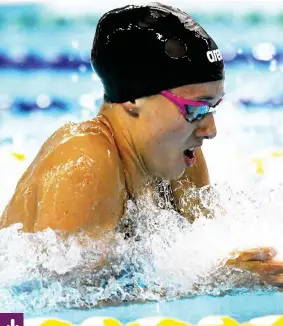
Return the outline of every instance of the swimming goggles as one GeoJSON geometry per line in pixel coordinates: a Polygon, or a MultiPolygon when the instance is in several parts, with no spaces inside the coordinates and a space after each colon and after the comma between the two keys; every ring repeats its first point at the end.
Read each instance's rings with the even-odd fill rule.
{"type": "Polygon", "coordinates": [[[213,109],[222,101],[223,97],[213,106],[206,102],[201,101],[197,101],[185,99],[174,94],[169,91],[161,91],[163,92],[159,93],[168,99],[175,104],[176,104],[180,112],[185,118],[187,121],[192,122],[203,119],[207,114],[217,112],[213,109]]]}

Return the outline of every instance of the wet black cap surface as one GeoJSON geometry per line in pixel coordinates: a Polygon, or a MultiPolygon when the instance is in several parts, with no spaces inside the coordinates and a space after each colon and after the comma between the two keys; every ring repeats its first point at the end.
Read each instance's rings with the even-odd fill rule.
{"type": "Polygon", "coordinates": [[[91,64],[103,83],[106,101],[119,103],[159,93],[160,91],[191,84],[206,82],[224,79],[224,64],[220,53],[213,39],[187,14],[177,9],[158,3],[154,3],[144,6],[136,6],[132,5],[112,10],[102,16],[98,23],[91,53],[91,64]]]}

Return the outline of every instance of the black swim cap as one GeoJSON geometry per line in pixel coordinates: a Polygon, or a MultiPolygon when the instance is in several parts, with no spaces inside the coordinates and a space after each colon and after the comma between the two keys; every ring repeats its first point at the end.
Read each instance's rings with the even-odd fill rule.
{"type": "Polygon", "coordinates": [[[224,63],[216,44],[208,34],[187,14],[177,9],[158,3],[154,3],[144,6],[137,6],[131,5],[110,11],[102,16],[98,23],[91,53],[91,60],[92,66],[102,81],[104,88],[104,99],[109,102],[120,103],[151,95],[157,94],[161,91],[190,84],[214,81],[224,79],[224,63]]]}

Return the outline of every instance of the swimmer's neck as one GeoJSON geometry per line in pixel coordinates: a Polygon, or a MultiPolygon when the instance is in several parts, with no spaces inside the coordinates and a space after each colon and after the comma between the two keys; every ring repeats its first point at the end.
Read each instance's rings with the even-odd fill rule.
{"type": "Polygon", "coordinates": [[[97,116],[99,117],[103,116],[104,120],[111,132],[119,153],[123,165],[126,185],[128,193],[132,197],[136,197],[142,190],[145,184],[152,180],[152,176],[148,172],[140,150],[139,138],[135,132],[139,130],[135,126],[135,118],[130,116],[123,108],[122,105],[116,104],[103,104],[97,116]]]}

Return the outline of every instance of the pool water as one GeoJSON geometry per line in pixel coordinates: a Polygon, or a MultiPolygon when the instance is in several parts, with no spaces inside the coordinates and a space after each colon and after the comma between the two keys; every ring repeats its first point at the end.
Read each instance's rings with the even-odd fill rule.
{"type": "MultiPolygon", "coordinates": [[[[231,272],[223,267],[223,262],[232,249],[271,245],[277,249],[279,259],[283,254],[282,228],[283,162],[283,76],[282,19],[283,9],[279,7],[275,13],[265,12],[261,4],[256,10],[244,12],[230,10],[218,12],[212,6],[209,12],[200,14],[194,7],[194,14],[215,39],[224,55],[226,67],[226,97],[215,116],[219,135],[212,141],[207,141],[204,145],[212,183],[220,198],[217,204],[207,202],[204,195],[205,204],[213,207],[216,217],[213,221],[201,217],[192,225],[184,226],[181,216],[149,207],[141,213],[137,227],[143,241],[135,243],[120,239],[118,247],[107,253],[116,260],[108,271],[96,271],[94,267],[102,243],[89,243],[88,248],[80,248],[72,237],[65,244],[57,239],[56,233],[50,230],[33,235],[22,234],[17,231],[18,225],[0,231],[0,311],[25,311],[26,316],[56,316],[78,323],[90,316],[97,315],[111,316],[125,322],[146,316],[166,315],[194,323],[207,315],[220,314],[229,315],[242,322],[264,314],[283,313],[282,295],[276,288],[259,288],[248,273],[231,272]],[[101,300],[117,302],[117,307],[95,308],[101,300]],[[152,301],[145,304],[125,304],[125,302],[139,302],[152,301]]],[[[37,153],[44,141],[58,128],[68,121],[77,122],[95,117],[102,100],[102,88],[97,77],[90,69],[89,55],[98,15],[85,12],[69,16],[63,11],[46,6],[32,5],[0,6],[0,79],[0,207],[1,211],[11,196],[18,179],[37,153]]]]}
{"type": "MultiPolygon", "coordinates": [[[[190,299],[177,300],[170,302],[163,302],[131,305],[127,305],[116,307],[97,309],[92,309],[81,311],[69,309],[58,312],[53,312],[52,316],[69,320],[76,324],[80,323],[87,318],[94,316],[107,316],[115,318],[123,323],[126,323],[140,318],[154,316],[168,316],[195,324],[203,317],[215,315],[227,315],[231,316],[239,322],[244,322],[256,317],[271,314],[282,314],[283,309],[283,305],[282,301],[283,297],[282,293],[276,293],[265,295],[254,294],[248,294],[231,296],[229,295],[221,297],[207,296],[200,296],[190,299]]],[[[24,317],[34,317],[34,315],[24,317]]]]}

